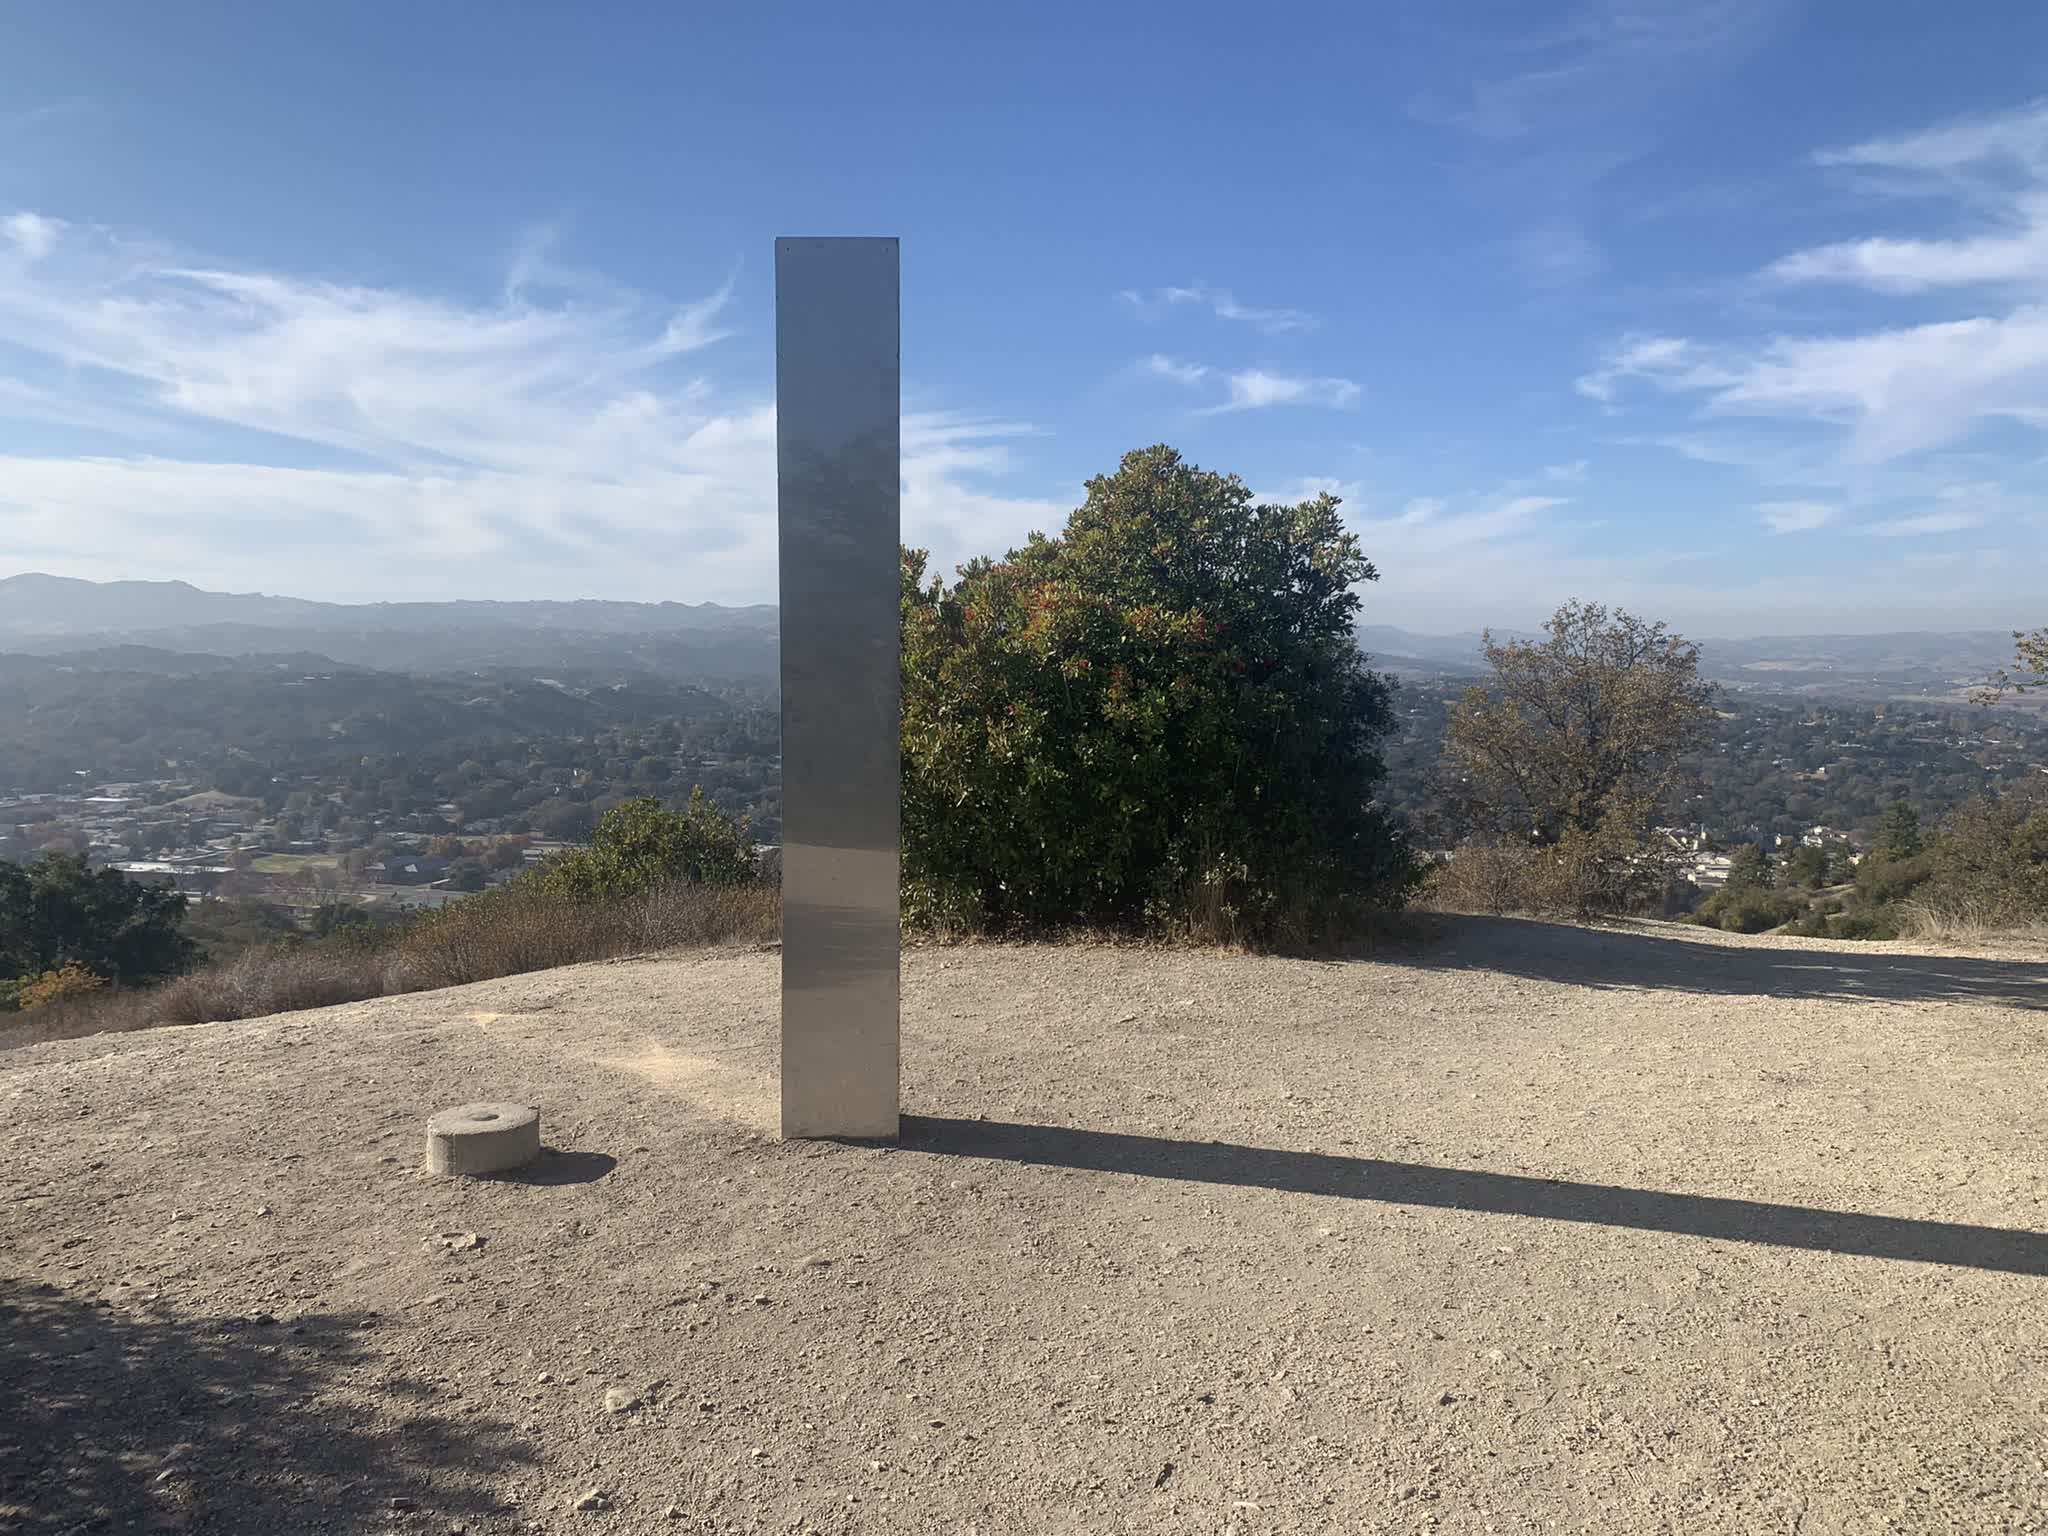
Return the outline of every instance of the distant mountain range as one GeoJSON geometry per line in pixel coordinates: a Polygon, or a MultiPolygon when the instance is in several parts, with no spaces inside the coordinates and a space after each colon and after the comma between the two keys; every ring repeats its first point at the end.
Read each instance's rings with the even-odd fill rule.
{"type": "MultiPolygon", "coordinates": [[[[53,655],[91,667],[79,654],[134,646],[198,656],[330,659],[344,665],[426,673],[504,668],[619,670],[763,684],[775,679],[778,611],[774,606],[600,601],[475,601],[344,604],[265,595],[209,592],[181,581],[99,583],[36,573],[0,579],[0,652],[53,655]]],[[[2011,658],[2012,638],[2007,631],[1758,637],[1699,641],[1706,675],[1742,691],[1876,698],[1960,699],[2011,658]]],[[[1396,675],[1456,676],[1483,672],[1480,633],[1431,634],[1369,624],[1358,629],[1359,643],[1377,666],[1396,675]]],[[[101,660],[118,666],[119,649],[101,660]]]]}
{"type": "Polygon", "coordinates": [[[358,668],[435,673],[503,668],[633,671],[750,683],[770,683],[776,675],[777,611],[773,606],[575,601],[338,604],[264,595],[209,592],[182,582],[93,582],[36,573],[0,579],[0,651],[47,655],[139,646],[186,655],[321,657],[358,668]]]}
{"type": "Polygon", "coordinates": [[[276,629],[359,629],[392,632],[505,623],[597,634],[647,634],[732,627],[773,629],[777,610],[771,605],[730,608],[714,604],[646,603],[594,600],[570,601],[470,601],[343,604],[265,595],[209,592],[181,581],[121,581],[105,583],[31,573],[0,579],[0,636],[67,636],[227,624],[276,629]]]}

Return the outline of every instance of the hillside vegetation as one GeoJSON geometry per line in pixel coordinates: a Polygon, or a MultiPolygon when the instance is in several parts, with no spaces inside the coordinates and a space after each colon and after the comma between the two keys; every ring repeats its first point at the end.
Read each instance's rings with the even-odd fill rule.
{"type": "MultiPolygon", "coordinates": [[[[903,551],[903,878],[906,921],[933,933],[1017,936],[1089,931],[1297,952],[1354,940],[1420,891],[1442,910],[1572,916],[1685,915],[1702,926],[1847,939],[2048,923],[2048,804],[2022,732],[1971,721],[1973,760],[1954,737],[1931,742],[1997,784],[1923,826],[1907,800],[1884,812],[1862,859],[1836,827],[1772,861],[1776,827],[1742,839],[1722,889],[1706,894],[1690,882],[1708,794],[1701,772],[1735,721],[1693,644],[1660,622],[1586,601],[1563,604],[1539,636],[1481,639],[1487,674],[1430,713],[1369,667],[1355,643],[1374,567],[1327,493],[1292,505],[1258,503],[1239,478],[1204,471],[1158,445],[1094,479],[1063,529],[943,578],[903,551]],[[1417,763],[1418,719],[1441,743],[1433,760],[1417,763]],[[1389,798],[1398,783],[1424,798],[1406,817],[1389,798]]],[[[237,841],[228,876],[303,881],[321,899],[284,920],[229,902],[191,919],[185,896],[102,869],[45,841],[37,859],[0,862],[0,1009],[21,1010],[36,1035],[212,1019],[466,982],[668,944],[772,937],[780,904],[756,843],[776,829],[747,815],[746,780],[703,783],[714,763],[773,764],[775,715],[760,697],[638,675],[615,681],[495,673],[401,678],[297,654],[286,662],[177,656],[125,645],[99,657],[0,657],[0,703],[29,727],[0,748],[0,773],[43,784],[76,779],[75,756],[144,771],[189,770],[190,782],[158,785],[191,825],[264,812],[287,847],[254,856],[237,841]],[[407,817],[411,850],[378,866],[474,894],[405,916],[345,898],[373,818],[391,804],[444,797],[407,817]],[[532,860],[523,829],[534,829],[589,842],[532,860]],[[277,773],[281,762],[321,764],[333,782],[277,773]]],[[[1992,696],[2042,686],[2044,641],[2025,634],[1992,696]]],[[[1858,763],[1794,769],[1789,752],[1771,765],[1798,783],[1872,786],[1858,763]]],[[[632,638],[646,617],[600,604],[588,618],[632,638]]],[[[333,621],[321,607],[284,605],[279,634],[333,621]]],[[[127,836],[171,849],[182,834],[130,820],[127,836]]],[[[1842,717],[1808,708],[1800,725],[1836,730],[1842,717]]],[[[441,616],[379,617],[379,635],[441,616]]],[[[237,622],[271,599],[216,604],[237,622]]],[[[130,804],[119,794],[84,797],[89,808],[130,804]]]]}

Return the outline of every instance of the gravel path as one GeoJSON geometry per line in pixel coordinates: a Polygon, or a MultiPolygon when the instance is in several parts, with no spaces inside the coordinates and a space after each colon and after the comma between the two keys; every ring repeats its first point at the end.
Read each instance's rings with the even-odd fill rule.
{"type": "Polygon", "coordinates": [[[1023,1533],[1027,1532],[2048,1532],[2048,960],[1461,919],[1422,952],[1340,964],[1102,948],[922,948],[905,953],[905,1140],[895,1149],[772,1140],[776,955],[733,950],[595,966],[265,1020],[56,1043],[0,1054],[0,1531],[1023,1533]],[[483,1097],[539,1103],[554,1155],[513,1181],[441,1182],[419,1172],[425,1116],[483,1097]]]}

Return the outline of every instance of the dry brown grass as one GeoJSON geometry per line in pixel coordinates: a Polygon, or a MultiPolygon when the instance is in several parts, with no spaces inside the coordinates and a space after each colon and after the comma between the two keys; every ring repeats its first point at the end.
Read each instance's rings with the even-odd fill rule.
{"type": "Polygon", "coordinates": [[[1952,901],[1940,905],[1909,901],[1899,905],[1901,936],[1967,946],[1984,943],[2041,945],[2048,948],[2048,917],[2016,914],[2008,902],[1986,903],[1952,901]]]}
{"type": "Polygon", "coordinates": [[[187,1025],[247,1018],[443,987],[637,953],[729,943],[773,942],[780,934],[780,890],[773,887],[672,887],[616,902],[581,902],[553,896],[537,888],[511,885],[455,903],[422,920],[392,944],[370,947],[332,943],[260,950],[150,989],[108,991],[56,1001],[22,1014],[0,1018],[0,1048],[164,1025],[187,1025]]]}
{"type": "Polygon", "coordinates": [[[771,887],[671,887],[615,903],[578,902],[514,884],[444,908],[408,932],[396,947],[406,991],[448,986],[635,953],[730,942],[769,942],[780,936],[780,891],[771,887]]]}

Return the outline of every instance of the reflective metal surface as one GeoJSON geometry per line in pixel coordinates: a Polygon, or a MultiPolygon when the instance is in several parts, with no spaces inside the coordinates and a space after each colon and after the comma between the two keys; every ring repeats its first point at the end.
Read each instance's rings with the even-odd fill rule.
{"type": "Polygon", "coordinates": [[[896,239],[801,238],[776,241],[777,357],[783,822],[783,908],[781,1126],[784,1137],[894,1138],[898,1133],[900,792],[900,424],[899,256],[896,239]]]}

